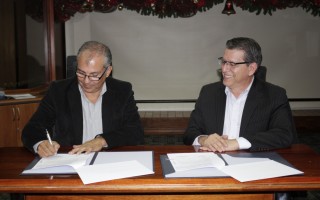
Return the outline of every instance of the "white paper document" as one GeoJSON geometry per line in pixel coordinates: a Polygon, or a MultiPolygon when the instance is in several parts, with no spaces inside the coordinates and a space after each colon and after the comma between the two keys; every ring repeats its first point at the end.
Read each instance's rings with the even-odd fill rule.
{"type": "Polygon", "coordinates": [[[31,167],[26,169],[22,172],[22,175],[35,174],[74,174],[76,173],[75,168],[82,167],[80,166],[88,165],[92,158],[94,154],[92,153],[90,154],[71,155],[67,154],[57,154],[53,156],[45,158],[42,158],[38,160],[34,160],[37,161],[35,165],[31,165],[31,167]]]}
{"type": "Polygon", "coordinates": [[[139,162],[135,160],[131,160],[133,161],[128,161],[120,162],[105,164],[98,164],[87,166],[81,167],[77,169],[76,170],[81,179],[84,184],[88,184],[98,182],[111,180],[138,176],[144,175],[153,174],[154,172],[139,162]]]}
{"type": "Polygon", "coordinates": [[[296,169],[287,161],[275,152],[243,152],[227,154],[217,154],[210,152],[204,153],[182,153],[162,155],[160,157],[163,173],[166,178],[186,178],[217,177],[232,177],[242,182],[255,180],[294,175],[303,174],[303,172],[296,169]]]}
{"type": "Polygon", "coordinates": [[[72,167],[75,169],[85,165],[86,164],[86,160],[90,157],[90,154],[79,154],[81,155],[73,154],[56,154],[56,155],[48,157],[42,158],[33,168],[33,169],[37,169],[53,167],[67,165],[72,167]]]}
{"type": "Polygon", "coordinates": [[[237,157],[231,156],[227,154],[221,154],[221,155],[228,165],[243,164],[247,163],[251,163],[265,161],[271,160],[268,158],[264,158],[248,157],[237,157]]]}
{"type": "Polygon", "coordinates": [[[86,184],[104,181],[150,174],[154,174],[153,157],[153,151],[124,151],[122,152],[97,152],[89,154],[72,155],[66,154],[59,154],[46,158],[36,158],[22,173],[22,175],[47,174],[53,175],[54,174],[78,174],[85,185],[86,184]]]}
{"type": "Polygon", "coordinates": [[[33,95],[26,93],[28,94],[18,94],[6,95],[7,97],[11,97],[15,99],[26,99],[33,98],[37,97],[33,95]]]}
{"type": "Polygon", "coordinates": [[[225,166],[225,163],[218,155],[211,152],[203,152],[199,153],[177,153],[167,154],[168,157],[172,164],[172,165],[176,172],[196,169],[203,168],[208,168],[212,167],[219,168],[225,166]]]}
{"type": "Polygon", "coordinates": [[[303,172],[275,161],[271,160],[265,160],[267,161],[254,162],[250,163],[240,164],[229,165],[222,168],[220,170],[241,182],[271,178],[293,175],[303,174],[303,172]]]}
{"type": "Polygon", "coordinates": [[[139,162],[149,169],[153,171],[153,151],[124,151],[122,152],[99,152],[94,161],[94,165],[99,164],[106,164],[120,162],[126,161],[135,160],[139,162]]]}

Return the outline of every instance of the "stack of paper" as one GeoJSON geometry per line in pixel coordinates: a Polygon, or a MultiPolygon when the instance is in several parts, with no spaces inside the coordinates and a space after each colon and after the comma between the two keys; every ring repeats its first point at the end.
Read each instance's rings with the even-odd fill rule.
{"type": "Polygon", "coordinates": [[[71,155],[67,154],[59,154],[46,158],[36,158],[22,173],[22,175],[39,174],[69,174],[78,173],[83,183],[86,184],[116,179],[138,176],[150,174],[154,174],[153,163],[153,151],[135,151],[133,152],[98,152],[90,154],[71,155]]]}
{"type": "Polygon", "coordinates": [[[209,152],[205,153],[183,153],[167,154],[169,159],[175,170],[176,171],[185,171],[195,169],[207,168],[210,167],[221,168],[225,166],[225,162],[216,154],[210,153],[212,152],[209,152]]]}
{"type": "Polygon", "coordinates": [[[226,165],[223,159],[216,154],[210,152],[206,153],[204,152],[202,153],[191,153],[173,154],[161,155],[160,157],[162,168],[163,173],[166,178],[183,178],[204,177],[224,177],[229,176],[218,169],[226,165]]]}
{"type": "Polygon", "coordinates": [[[37,97],[31,94],[25,93],[27,94],[20,94],[10,95],[6,95],[7,97],[11,97],[15,99],[26,99],[33,98],[37,97]]]}
{"type": "Polygon", "coordinates": [[[217,154],[210,152],[203,152],[201,153],[185,153],[161,155],[161,162],[164,176],[168,178],[210,177],[217,177],[230,176],[242,182],[277,177],[301,174],[304,173],[292,167],[288,162],[275,152],[242,153],[228,154],[217,154]]]}
{"type": "Polygon", "coordinates": [[[93,157],[93,153],[89,154],[72,155],[66,154],[56,154],[56,155],[44,158],[36,158],[22,173],[22,175],[27,175],[32,174],[30,175],[41,174],[74,174],[76,173],[75,169],[86,165],[89,165],[89,163],[93,157]]]}

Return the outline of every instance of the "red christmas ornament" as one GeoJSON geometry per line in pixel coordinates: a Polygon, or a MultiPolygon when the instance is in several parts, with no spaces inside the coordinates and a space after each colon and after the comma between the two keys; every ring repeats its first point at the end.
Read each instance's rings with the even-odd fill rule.
{"type": "Polygon", "coordinates": [[[205,2],[206,4],[205,0],[197,0],[197,3],[196,4],[198,8],[202,8],[201,7],[205,6],[205,2]]]}

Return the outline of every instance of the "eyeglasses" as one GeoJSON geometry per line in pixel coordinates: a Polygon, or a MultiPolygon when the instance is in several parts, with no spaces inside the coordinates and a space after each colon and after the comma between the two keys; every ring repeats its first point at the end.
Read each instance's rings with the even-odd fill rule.
{"type": "Polygon", "coordinates": [[[93,75],[87,75],[84,73],[77,70],[76,74],[77,76],[77,77],[85,79],[87,76],[89,80],[92,81],[97,81],[101,80],[101,79],[104,75],[108,68],[109,67],[105,67],[105,69],[102,74],[101,76],[93,75]]]}
{"type": "Polygon", "coordinates": [[[218,64],[221,66],[228,65],[233,69],[237,67],[237,65],[243,64],[247,64],[250,62],[236,62],[238,63],[226,61],[222,58],[224,57],[219,57],[218,60],[218,64]]]}

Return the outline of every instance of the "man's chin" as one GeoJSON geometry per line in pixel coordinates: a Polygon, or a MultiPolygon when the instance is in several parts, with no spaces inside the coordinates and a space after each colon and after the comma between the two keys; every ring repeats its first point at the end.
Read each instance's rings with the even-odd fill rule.
{"type": "Polygon", "coordinates": [[[230,78],[223,78],[223,82],[224,84],[230,82],[230,78]]]}
{"type": "Polygon", "coordinates": [[[92,88],[88,88],[82,87],[82,90],[86,93],[92,93],[96,92],[96,90],[92,88]]]}
{"type": "Polygon", "coordinates": [[[228,87],[228,86],[232,84],[232,80],[229,78],[224,78],[223,80],[223,84],[228,87]]]}

